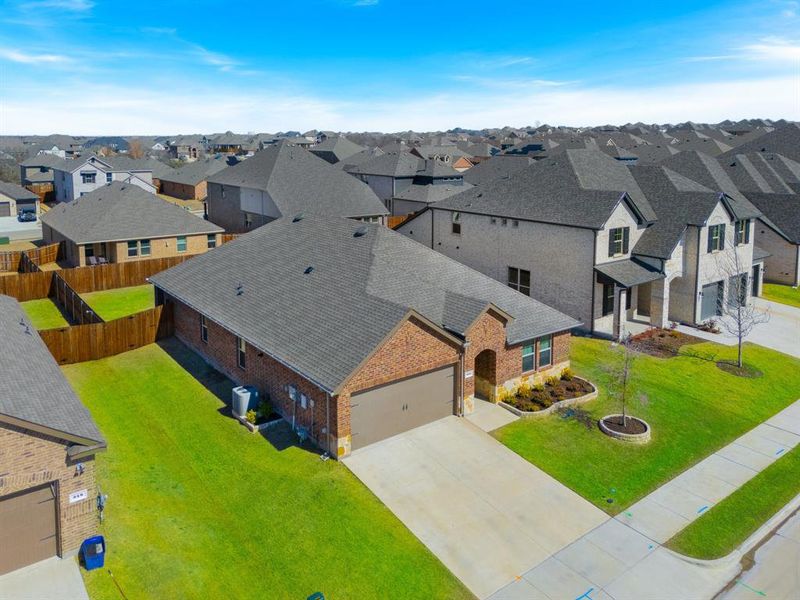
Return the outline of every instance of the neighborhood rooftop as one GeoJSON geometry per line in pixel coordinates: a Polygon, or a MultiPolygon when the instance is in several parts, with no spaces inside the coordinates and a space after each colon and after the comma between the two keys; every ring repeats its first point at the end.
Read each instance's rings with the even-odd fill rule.
{"type": "Polygon", "coordinates": [[[69,203],[59,204],[41,217],[43,223],[78,244],[143,238],[147,239],[180,235],[221,233],[223,229],[149,193],[134,185],[114,181],[69,203]]]}
{"type": "Polygon", "coordinates": [[[384,227],[309,215],[301,219],[283,217],[214,251],[152,277],[153,284],[285,364],[296,365],[306,376],[328,391],[334,391],[412,310],[437,326],[462,337],[473,321],[492,304],[513,318],[507,329],[509,345],[578,326],[579,322],[531,298],[384,227]]]}

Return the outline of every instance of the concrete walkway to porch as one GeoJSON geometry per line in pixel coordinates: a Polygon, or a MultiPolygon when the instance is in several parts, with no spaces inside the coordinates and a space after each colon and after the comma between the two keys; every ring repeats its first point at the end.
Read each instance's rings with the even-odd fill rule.
{"type": "Polygon", "coordinates": [[[471,422],[479,428],[486,432],[489,432],[504,426],[520,418],[499,405],[488,401],[474,398],[474,411],[465,418],[471,422]]]}
{"type": "Polygon", "coordinates": [[[666,598],[711,599],[738,573],[739,563],[700,566],[660,546],[713,506],[800,443],[800,399],[779,413],[697,464],[615,517],[607,521],[547,559],[492,596],[490,600],[514,600],[576,598],[627,600],[666,598]]]}

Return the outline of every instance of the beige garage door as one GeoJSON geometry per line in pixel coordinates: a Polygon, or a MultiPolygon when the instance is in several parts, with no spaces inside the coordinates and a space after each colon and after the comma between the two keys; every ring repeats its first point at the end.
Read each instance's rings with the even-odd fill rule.
{"type": "Polygon", "coordinates": [[[5,203],[0,202],[0,217],[7,217],[11,216],[11,214],[10,203],[5,202],[5,203]]]}
{"type": "Polygon", "coordinates": [[[56,555],[57,550],[56,507],[52,486],[45,486],[0,498],[0,575],[56,555]]]}
{"type": "Polygon", "coordinates": [[[455,366],[451,366],[423,374],[375,388],[351,396],[351,429],[352,437],[351,446],[354,450],[416,427],[453,414],[455,395],[455,366]]]}

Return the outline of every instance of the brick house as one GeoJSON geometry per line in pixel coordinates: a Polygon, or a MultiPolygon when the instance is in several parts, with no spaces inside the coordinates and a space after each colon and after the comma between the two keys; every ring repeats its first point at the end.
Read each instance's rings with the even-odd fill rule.
{"type": "Polygon", "coordinates": [[[173,304],[176,336],[238,384],[253,384],[269,397],[274,408],[296,427],[304,427],[320,447],[338,457],[374,442],[445,416],[470,414],[476,397],[493,401],[500,387],[512,388],[523,380],[540,380],[569,366],[569,330],[580,323],[557,311],[384,227],[308,215],[277,220],[210,253],[153,276],[157,302],[173,304]]]}
{"type": "Polygon", "coordinates": [[[62,242],[64,259],[72,266],[85,266],[105,261],[113,263],[203,253],[220,245],[223,229],[191,214],[187,211],[133,185],[114,182],[67,204],[59,204],[41,217],[43,239],[48,243],[62,242]]]}
{"type": "Polygon", "coordinates": [[[160,192],[168,196],[186,200],[204,200],[207,195],[207,181],[208,177],[226,168],[228,164],[226,160],[222,159],[205,158],[189,163],[162,176],[160,180],[160,192]]]}
{"type": "Polygon", "coordinates": [[[0,296],[0,362],[4,375],[0,380],[0,575],[53,556],[67,557],[75,553],[84,539],[96,533],[97,517],[94,453],[105,449],[105,443],[87,410],[73,392],[51,355],[17,301],[7,296],[0,296]]]}
{"type": "Polygon", "coordinates": [[[0,181],[0,217],[16,216],[24,210],[32,211],[38,215],[40,202],[37,194],[16,184],[0,181]]]}

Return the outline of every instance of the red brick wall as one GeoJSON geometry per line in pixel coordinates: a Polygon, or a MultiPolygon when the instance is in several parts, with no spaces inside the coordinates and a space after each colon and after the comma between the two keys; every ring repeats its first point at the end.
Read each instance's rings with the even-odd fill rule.
{"type": "MultiPolygon", "coordinates": [[[[519,375],[521,371],[521,347],[506,347],[506,340],[505,319],[493,311],[487,311],[471,326],[467,333],[466,338],[470,343],[465,358],[465,371],[476,371],[475,359],[482,351],[489,349],[495,352],[494,383],[501,384],[507,380],[519,375]]],[[[465,380],[465,397],[468,397],[474,393],[475,377],[473,376],[465,380]]]]}
{"type": "MultiPolygon", "coordinates": [[[[323,447],[323,430],[326,426],[327,393],[279,362],[249,345],[246,346],[246,369],[241,369],[237,362],[236,336],[219,325],[207,319],[208,343],[202,341],[200,335],[200,314],[178,301],[174,301],[175,336],[203,357],[218,370],[239,385],[255,385],[262,395],[268,394],[274,410],[280,413],[289,421],[308,428],[313,438],[323,447]],[[314,403],[313,409],[309,401],[306,409],[302,409],[300,402],[293,403],[286,388],[292,383],[314,403]]],[[[336,434],[335,402],[330,401],[331,434],[336,434]]]]}
{"type": "Polygon", "coordinates": [[[343,437],[350,435],[350,397],[353,393],[414,375],[457,363],[460,355],[459,345],[443,336],[423,322],[412,317],[401,325],[399,329],[387,340],[346,384],[337,399],[338,411],[338,436],[343,437]]]}
{"type": "Polygon", "coordinates": [[[66,457],[67,442],[32,431],[0,422],[0,497],[48,483],[57,482],[59,528],[58,555],[70,554],[77,550],[84,539],[97,533],[95,462],[93,456],[73,461],[66,457]],[[87,499],[73,504],[69,503],[69,494],[85,489],[89,492],[87,499]],[[84,473],[76,475],[76,465],[79,461],[84,464],[84,473]]]}

